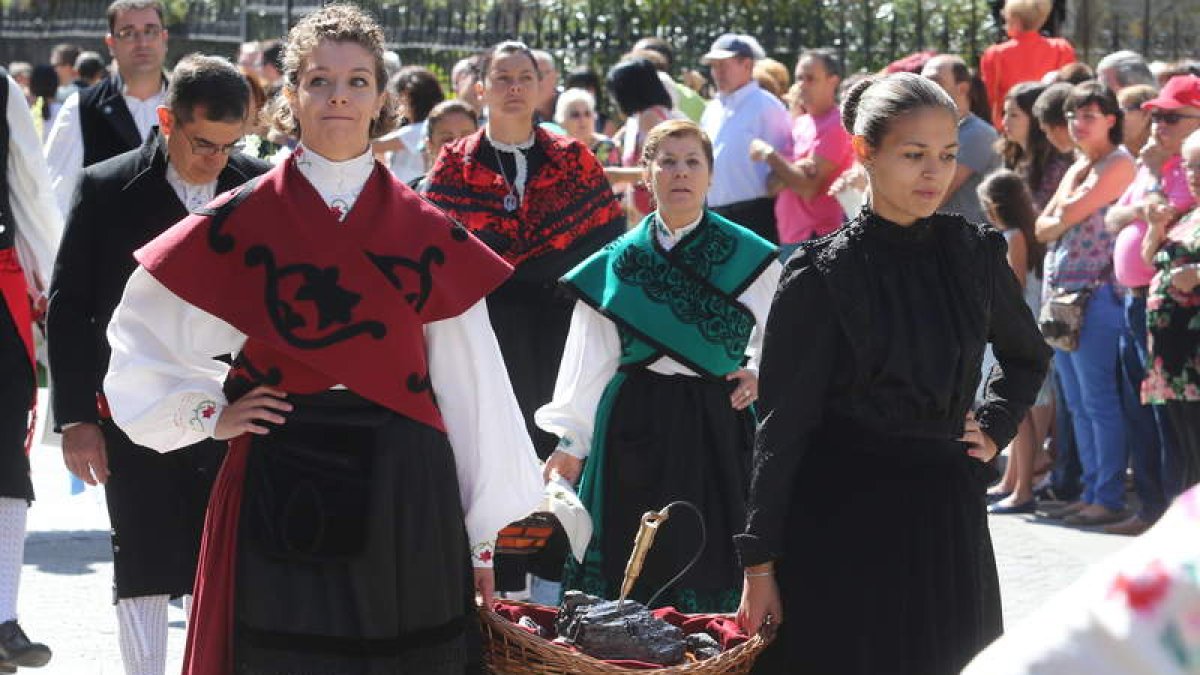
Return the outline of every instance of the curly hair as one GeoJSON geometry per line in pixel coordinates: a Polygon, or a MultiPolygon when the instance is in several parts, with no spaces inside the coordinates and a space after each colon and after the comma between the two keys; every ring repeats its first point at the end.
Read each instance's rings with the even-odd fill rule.
{"type": "MultiPolygon", "coordinates": [[[[299,72],[304,62],[322,41],[357,44],[371,54],[374,60],[377,92],[385,95],[386,99],[379,116],[371,123],[369,134],[371,138],[376,138],[392,130],[397,122],[397,113],[393,98],[386,90],[388,79],[384,61],[385,41],[383,30],[375,20],[356,6],[345,4],[331,4],[323,7],[304,17],[289,31],[283,54],[283,88],[294,92],[299,82],[299,72]]],[[[280,95],[271,120],[272,127],[289,136],[300,137],[299,123],[285,97],[280,95]]]]}

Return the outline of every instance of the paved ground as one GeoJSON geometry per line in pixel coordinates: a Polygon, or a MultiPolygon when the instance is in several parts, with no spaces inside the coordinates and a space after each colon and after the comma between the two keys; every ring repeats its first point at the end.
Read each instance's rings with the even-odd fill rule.
{"type": "MultiPolygon", "coordinates": [[[[93,488],[72,496],[70,477],[63,466],[56,436],[48,433],[32,455],[38,500],[31,511],[20,600],[21,622],[33,639],[48,643],[55,652],[51,664],[37,672],[53,675],[116,675],[122,673],[111,594],[112,566],[108,535],[108,522],[101,491],[93,488]]],[[[1066,586],[1078,577],[1087,565],[1124,546],[1129,540],[1047,524],[1025,516],[994,517],[991,524],[1002,585],[1006,623],[1012,624],[1037,607],[1049,593],[1066,586]]],[[[184,641],[184,613],[178,605],[170,609],[168,673],[177,673],[184,641]]]]}

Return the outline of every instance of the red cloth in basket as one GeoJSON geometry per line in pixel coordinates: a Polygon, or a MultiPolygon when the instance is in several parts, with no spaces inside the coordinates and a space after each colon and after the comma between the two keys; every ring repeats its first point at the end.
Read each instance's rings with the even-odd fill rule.
{"type": "MultiPolygon", "coordinates": [[[[705,632],[716,639],[724,652],[748,640],[749,636],[744,633],[733,616],[726,614],[683,614],[670,606],[651,611],[654,616],[680,628],[686,634],[705,632]]],[[[506,603],[502,600],[496,602],[492,609],[498,615],[515,624],[523,617],[529,617],[545,630],[548,640],[553,640],[557,635],[554,623],[558,608],[538,605],[519,605],[506,603]]],[[[661,669],[661,665],[629,660],[605,660],[606,663],[633,669],[661,669]]],[[[558,645],[565,649],[579,651],[575,648],[567,645],[558,645]]],[[[533,634],[533,631],[521,626],[517,626],[533,634]]]]}

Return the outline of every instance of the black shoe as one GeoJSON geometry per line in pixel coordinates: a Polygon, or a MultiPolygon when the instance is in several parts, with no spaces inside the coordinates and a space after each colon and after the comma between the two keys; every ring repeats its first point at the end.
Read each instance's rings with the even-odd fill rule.
{"type": "Polygon", "coordinates": [[[51,650],[44,644],[31,642],[19,625],[16,620],[11,620],[0,625],[0,661],[13,665],[23,667],[41,667],[47,664],[51,657],[51,650]]]}

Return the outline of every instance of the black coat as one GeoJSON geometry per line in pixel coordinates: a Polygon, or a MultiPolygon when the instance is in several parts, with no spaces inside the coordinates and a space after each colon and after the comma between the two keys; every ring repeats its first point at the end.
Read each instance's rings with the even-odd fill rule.
{"type": "MultiPolygon", "coordinates": [[[[138,265],[131,254],[187,215],[187,211],[166,179],[167,162],[162,139],[154,132],[141,147],[83,169],[54,267],[47,324],[53,410],[57,424],[98,421],[96,398],[107,370],[110,352],[105,333],[112,314],[121,298],[128,279],[138,265]]],[[[217,194],[227,191],[270,169],[269,163],[235,153],[218,177],[217,194]]]]}
{"type": "Polygon", "coordinates": [[[123,95],[123,82],[119,75],[115,75],[79,92],[79,119],[84,151],[83,167],[89,166],[138,148],[142,143],[141,134],[130,112],[123,95]]]}

